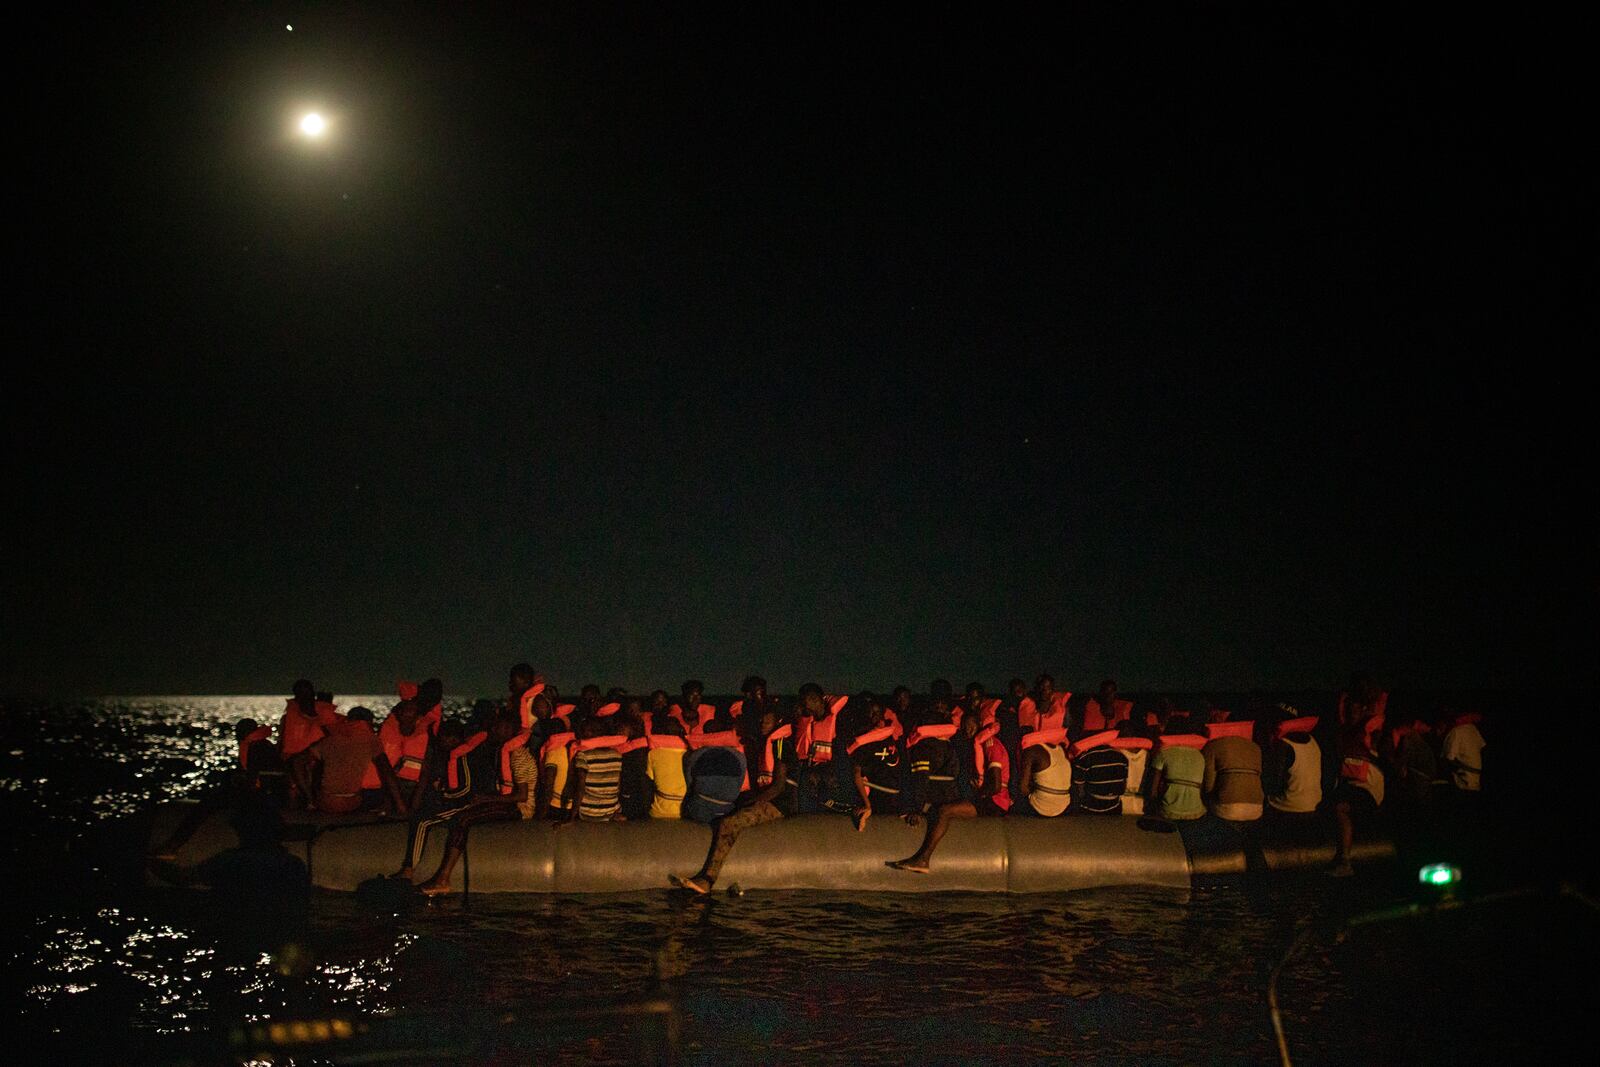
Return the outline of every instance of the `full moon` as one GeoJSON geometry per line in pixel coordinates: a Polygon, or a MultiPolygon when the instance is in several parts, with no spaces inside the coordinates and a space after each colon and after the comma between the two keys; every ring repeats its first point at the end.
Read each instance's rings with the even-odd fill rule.
{"type": "Polygon", "coordinates": [[[299,124],[300,131],[310,137],[320,136],[326,128],[326,122],[322,116],[314,112],[302,117],[299,124]]]}

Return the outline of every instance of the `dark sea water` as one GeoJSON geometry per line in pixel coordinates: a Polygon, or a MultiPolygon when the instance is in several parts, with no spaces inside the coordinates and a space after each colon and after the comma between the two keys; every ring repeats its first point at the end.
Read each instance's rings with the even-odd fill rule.
{"type": "MultiPolygon", "coordinates": [[[[1408,898],[1415,876],[1392,868],[1337,882],[1314,874],[1199,886],[1188,892],[1122,890],[1051,896],[762,893],[688,900],[664,892],[581,898],[482,894],[395,912],[343,894],[317,894],[303,919],[256,924],[200,894],[144,888],[138,876],[139,818],[158,799],[189,795],[235,756],[225,724],[243,715],[275,720],[283,698],[177,698],[5,706],[0,722],[0,802],[9,833],[3,998],[9,1058],[19,1062],[432,1062],[951,1063],[1032,1061],[1146,1064],[1278,1062],[1265,996],[1269,974],[1301,930],[1313,928],[1279,987],[1294,1063],[1484,1063],[1582,1055],[1581,1030],[1596,1006],[1596,918],[1578,902],[1546,893],[1395,922],[1340,929],[1346,919],[1408,898]]],[[[1484,889],[1520,886],[1514,864],[1476,873],[1484,889]]]]}

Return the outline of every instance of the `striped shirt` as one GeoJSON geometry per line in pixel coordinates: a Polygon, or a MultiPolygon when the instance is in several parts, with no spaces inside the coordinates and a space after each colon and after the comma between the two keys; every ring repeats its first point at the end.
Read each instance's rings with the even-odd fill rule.
{"type": "Polygon", "coordinates": [[[525,797],[517,802],[519,812],[522,818],[527,819],[533,816],[537,795],[538,761],[525,745],[519,745],[510,752],[510,765],[513,789],[520,786],[527,786],[525,797]]]}
{"type": "Polygon", "coordinates": [[[1126,789],[1129,767],[1127,758],[1122,751],[1108,746],[1100,746],[1079,755],[1074,762],[1074,769],[1082,790],[1080,812],[1095,814],[1122,814],[1122,796],[1126,789]]]}
{"type": "Polygon", "coordinates": [[[620,785],[622,757],[614,748],[599,748],[578,753],[572,760],[572,771],[584,771],[583,793],[578,799],[580,820],[607,821],[620,811],[620,785]]]}

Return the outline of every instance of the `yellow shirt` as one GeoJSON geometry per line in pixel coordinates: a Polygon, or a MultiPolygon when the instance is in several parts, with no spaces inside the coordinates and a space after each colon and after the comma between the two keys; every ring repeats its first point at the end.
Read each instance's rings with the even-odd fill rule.
{"type": "Polygon", "coordinates": [[[563,799],[570,763],[567,746],[558,746],[550,751],[545,758],[544,769],[551,777],[550,805],[554,809],[565,811],[569,808],[567,802],[563,799]]]}
{"type": "Polygon", "coordinates": [[[650,818],[676,819],[681,817],[681,806],[687,792],[687,784],[683,771],[684,758],[688,754],[682,749],[658,748],[649,750],[646,771],[655,787],[654,796],[648,813],[650,818]]]}

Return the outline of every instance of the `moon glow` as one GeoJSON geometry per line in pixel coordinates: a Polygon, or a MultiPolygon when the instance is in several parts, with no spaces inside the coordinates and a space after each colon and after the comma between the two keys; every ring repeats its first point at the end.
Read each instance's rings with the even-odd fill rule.
{"type": "Polygon", "coordinates": [[[302,133],[309,137],[320,137],[326,129],[326,121],[320,114],[313,112],[305,115],[300,120],[299,127],[302,133]]]}

